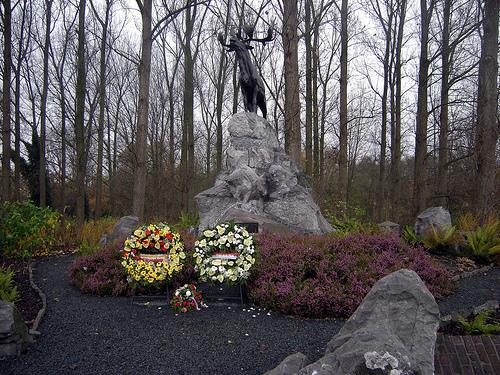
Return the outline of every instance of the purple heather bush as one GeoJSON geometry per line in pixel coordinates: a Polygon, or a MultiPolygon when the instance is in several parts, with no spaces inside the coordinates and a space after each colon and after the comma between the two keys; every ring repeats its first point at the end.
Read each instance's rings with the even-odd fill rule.
{"type": "Polygon", "coordinates": [[[448,272],[433,261],[423,248],[410,246],[395,236],[358,234],[341,238],[332,236],[309,236],[264,234],[259,236],[257,242],[260,255],[260,262],[255,268],[254,275],[249,285],[249,293],[254,302],[264,307],[287,314],[314,318],[333,317],[349,317],[354,311],[376,281],[386,275],[402,268],[412,269],[419,275],[436,298],[440,298],[450,292],[452,286],[448,272]]]}
{"type": "MultiPolygon", "coordinates": [[[[77,257],[70,267],[69,272],[72,283],[84,293],[103,296],[105,295],[120,296],[132,294],[132,287],[128,284],[125,270],[121,264],[121,252],[123,245],[123,241],[116,241],[93,254],[77,257]]],[[[182,272],[173,276],[171,284],[173,290],[187,283],[193,283],[196,279],[196,274],[193,265],[188,263],[184,265],[182,272]]],[[[195,236],[186,231],[180,231],[188,257],[194,246],[195,236]]],[[[161,293],[163,289],[154,289],[148,290],[138,287],[135,293],[142,294],[161,293]]]]}
{"type": "Polygon", "coordinates": [[[70,267],[69,272],[72,283],[80,289],[84,293],[98,295],[111,295],[115,296],[126,295],[130,293],[131,289],[127,282],[123,267],[120,262],[120,254],[121,244],[115,243],[107,246],[93,254],[77,257],[70,267]]]}

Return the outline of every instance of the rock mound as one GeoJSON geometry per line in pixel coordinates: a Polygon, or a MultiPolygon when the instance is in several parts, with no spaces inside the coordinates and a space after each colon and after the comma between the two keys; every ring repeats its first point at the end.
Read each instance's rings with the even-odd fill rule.
{"type": "Polygon", "coordinates": [[[195,197],[200,213],[200,229],[215,225],[219,221],[235,219],[234,215],[251,218],[252,222],[258,222],[263,229],[277,227],[300,233],[326,233],[334,230],[322,215],[319,208],[313,200],[309,189],[301,184],[302,176],[297,168],[279,145],[273,128],[266,120],[254,113],[244,112],[233,115],[229,125],[230,146],[227,153],[225,170],[219,174],[213,187],[200,193],[195,197]]]}

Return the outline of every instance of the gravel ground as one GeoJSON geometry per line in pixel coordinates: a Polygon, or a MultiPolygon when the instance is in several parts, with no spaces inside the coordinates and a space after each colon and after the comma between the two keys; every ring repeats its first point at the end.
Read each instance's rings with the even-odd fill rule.
{"type": "Polygon", "coordinates": [[[39,328],[42,334],[36,345],[18,359],[0,362],[0,374],[87,374],[184,374],[188,375],[221,374],[261,374],[274,367],[287,355],[301,351],[314,361],[323,355],[327,343],[340,329],[343,321],[329,320],[299,320],[275,314],[267,315],[267,311],[249,310],[249,306],[233,305],[212,305],[201,311],[177,316],[166,306],[153,306],[149,307],[132,304],[130,298],[114,298],[87,296],[69,284],[67,269],[73,257],[67,256],[42,259],[37,263],[36,276],[37,284],[47,295],[48,310],[39,328]]]}
{"type": "Polygon", "coordinates": [[[467,315],[471,312],[473,308],[482,304],[489,300],[495,300],[500,301],[500,267],[495,267],[487,272],[483,273],[459,280],[455,293],[447,297],[439,302],[440,311],[442,316],[449,314],[458,313],[467,315]]]}
{"type": "MultiPolygon", "coordinates": [[[[338,332],[343,322],[339,320],[300,320],[276,314],[267,315],[267,311],[252,310],[247,306],[235,305],[212,305],[202,311],[177,316],[166,306],[140,306],[132,304],[130,298],[111,298],[82,295],[76,288],[70,285],[66,271],[72,259],[71,255],[43,259],[38,262],[36,272],[37,283],[47,295],[48,307],[47,312],[39,328],[42,334],[37,344],[19,359],[0,362],[0,374],[137,374],[141,373],[186,375],[211,374],[224,375],[249,374],[261,374],[274,367],[287,355],[300,351],[314,361],[323,355],[327,342],[338,332]]],[[[457,292],[439,303],[443,314],[471,308],[490,299],[500,300],[500,267],[486,273],[459,281],[457,292]]]]}

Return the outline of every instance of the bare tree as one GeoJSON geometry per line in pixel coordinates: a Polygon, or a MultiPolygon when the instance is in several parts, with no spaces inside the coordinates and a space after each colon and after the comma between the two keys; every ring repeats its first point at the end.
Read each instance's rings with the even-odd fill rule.
{"type": "Polygon", "coordinates": [[[312,43],[313,29],[311,12],[312,14],[312,5],[310,1],[305,1],[304,5],[305,9],[305,16],[304,20],[305,26],[304,39],[306,56],[305,57],[306,62],[305,75],[306,88],[305,101],[305,109],[306,113],[305,122],[305,170],[306,174],[311,175],[313,174],[313,127],[313,105],[318,104],[313,101],[313,93],[312,95],[313,87],[313,72],[312,68],[313,62],[313,47],[312,43]]]}
{"type": "Polygon", "coordinates": [[[426,208],[427,191],[426,187],[427,181],[426,163],[427,155],[427,136],[428,114],[428,71],[430,62],[428,55],[429,31],[429,27],[432,15],[435,5],[435,0],[430,0],[430,4],[426,4],[428,0],[420,0],[420,51],[419,68],[418,91],[417,105],[416,126],[415,149],[414,186],[414,213],[418,213],[426,208]]]}
{"type": "Polygon", "coordinates": [[[106,91],[106,66],[107,38],[110,17],[111,9],[113,4],[113,0],[106,0],[105,5],[105,10],[104,19],[101,18],[95,8],[92,0],[90,1],[94,14],[102,29],[101,35],[100,52],[99,79],[99,105],[98,128],[98,142],[97,163],[96,186],[96,200],[94,217],[98,219],[101,215],[102,209],[103,166],[104,152],[104,130],[106,91]]]}
{"type": "Polygon", "coordinates": [[[182,7],[172,11],[166,8],[166,14],[152,28],[152,0],[136,0],[141,13],[142,23],[142,32],[141,55],[139,66],[139,91],[137,125],[135,144],[135,164],[133,198],[133,214],[142,219],[144,216],[144,210],[146,183],[146,160],[147,138],[149,107],[149,93],[151,69],[151,65],[152,43],[154,38],[165,29],[172,20],[181,12],[196,4],[202,3],[195,0],[188,0],[186,5],[182,7]]]}
{"type": "Polygon", "coordinates": [[[45,10],[45,39],[43,47],[43,83],[41,99],[40,112],[40,161],[39,165],[40,169],[39,174],[40,196],[40,206],[44,208],[47,204],[46,168],[46,124],[47,116],[46,112],[47,108],[47,100],[49,80],[49,58],[51,26],[52,8],[53,0],[49,0],[45,2],[46,9],[45,10]]]}
{"type": "Polygon", "coordinates": [[[496,145],[499,131],[498,106],[498,88],[497,84],[498,68],[498,53],[500,2],[496,0],[484,0],[483,36],[481,46],[481,57],[479,65],[479,80],[477,113],[476,152],[477,168],[476,172],[477,186],[475,198],[476,211],[482,218],[493,209],[494,195],[498,188],[495,184],[496,156],[496,145]]]}
{"type": "Polygon", "coordinates": [[[3,0],[3,33],[4,41],[3,60],[3,79],[2,102],[2,189],[2,201],[9,201],[11,198],[11,169],[10,165],[11,161],[11,101],[11,82],[12,60],[12,38],[11,21],[12,17],[10,0],[3,0]]]}
{"type": "Polygon", "coordinates": [[[74,126],[75,132],[76,156],[76,188],[77,192],[76,215],[77,224],[82,225],[85,219],[85,196],[86,192],[85,186],[86,166],[87,162],[86,158],[85,141],[85,121],[84,117],[85,105],[86,83],[85,52],[85,14],[86,0],[80,0],[78,14],[78,41],[77,64],[76,99],[76,109],[74,126]]]}
{"type": "Polygon", "coordinates": [[[298,37],[297,32],[298,26],[297,15],[298,11],[297,6],[297,0],[283,0],[283,30],[282,34],[284,53],[285,100],[285,148],[293,161],[300,167],[301,136],[299,88],[298,50],[298,37]]]}
{"type": "Polygon", "coordinates": [[[16,200],[21,200],[21,113],[21,75],[22,67],[31,44],[31,28],[32,20],[31,1],[24,0],[20,5],[21,9],[21,14],[19,15],[20,21],[19,33],[17,43],[18,47],[16,65],[15,63],[14,105],[14,132],[15,138],[14,145],[14,163],[15,167],[14,182],[14,195],[16,200]]]}
{"type": "Polygon", "coordinates": [[[391,214],[394,219],[399,219],[400,196],[401,192],[401,174],[400,170],[401,158],[401,144],[402,122],[401,116],[402,108],[402,54],[404,30],[406,16],[407,4],[406,0],[397,1],[396,8],[396,22],[398,26],[395,37],[396,43],[393,53],[395,55],[394,70],[394,85],[390,85],[392,93],[391,98],[391,165],[390,171],[391,177],[391,214]]]}
{"type": "Polygon", "coordinates": [[[347,197],[348,173],[347,157],[348,151],[348,125],[347,94],[348,74],[347,70],[348,54],[348,30],[347,26],[348,18],[348,0],[342,0],[341,11],[341,43],[340,72],[340,133],[339,140],[339,179],[338,183],[339,195],[339,199],[347,205],[347,197]]]}

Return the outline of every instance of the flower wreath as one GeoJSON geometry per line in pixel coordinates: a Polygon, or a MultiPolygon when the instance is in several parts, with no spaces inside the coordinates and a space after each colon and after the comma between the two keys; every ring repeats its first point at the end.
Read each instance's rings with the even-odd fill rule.
{"type": "Polygon", "coordinates": [[[135,230],[131,236],[126,239],[122,253],[122,264],[128,275],[127,280],[130,282],[136,282],[144,286],[148,286],[156,283],[160,283],[170,278],[175,272],[179,272],[183,266],[182,260],[186,258],[183,244],[181,240],[180,234],[165,224],[161,223],[142,226],[135,230]]]}
{"type": "Polygon", "coordinates": [[[225,281],[236,282],[247,279],[250,274],[250,270],[255,261],[255,248],[253,238],[244,227],[230,223],[222,223],[213,228],[209,228],[205,230],[200,238],[195,243],[194,253],[195,263],[195,270],[199,273],[201,281],[217,281],[221,283],[225,281]]]}
{"type": "Polygon", "coordinates": [[[200,310],[200,307],[208,307],[204,304],[201,291],[197,291],[195,284],[185,284],[185,285],[177,289],[170,303],[172,309],[177,313],[183,313],[188,312],[194,310],[200,310]]]}

